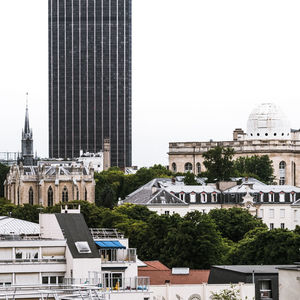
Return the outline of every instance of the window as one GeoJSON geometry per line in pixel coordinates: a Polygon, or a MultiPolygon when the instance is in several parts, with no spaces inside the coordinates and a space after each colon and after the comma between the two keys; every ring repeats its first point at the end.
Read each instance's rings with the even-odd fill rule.
{"type": "Polygon", "coordinates": [[[185,164],[184,169],[185,172],[192,172],[192,164],[188,162],[188,163],[185,164]]]}
{"type": "Polygon", "coordinates": [[[43,276],[42,279],[42,284],[48,284],[49,282],[49,277],[47,276],[43,276]]]}
{"type": "Polygon", "coordinates": [[[172,170],[173,172],[177,172],[177,167],[175,162],[173,162],[172,165],[172,170]]]}
{"type": "Polygon", "coordinates": [[[271,280],[260,280],[259,283],[260,299],[271,299],[272,297],[271,280]]]}
{"type": "Polygon", "coordinates": [[[66,186],[64,186],[64,188],[62,192],[62,202],[68,202],[68,190],[66,186]]]}
{"type": "Polygon", "coordinates": [[[20,193],[19,188],[18,186],[17,195],[17,205],[20,205],[20,193]]]}
{"type": "Polygon", "coordinates": [[[169,215],[171,213],[169,211],[165,211],[165,215],[169,215]]]}
{"type": "Polygon", "coordinates": [[[270,223],[270,230],[274,229],[274,223],[270,223]]]}
{"type": "Polygon", "coordinates": [[[269,194],[269,202],[274,202],[274,194],[275,193],[271,192],[269,194]]]}
{"type": "Polygon", "coordinates": [[[296,196],[295,192],[291,192],[290,195],[290,201],[293,202],[295,201],[295,194],[296,196]]]}
{"type": "Polygon", "coordinates": [[[263,218],[264,218],[264,209],[260,209],[260,217],[263,218]]]}
{"type": "Polygon", "coordinates": [[[216,193],[212,193],[212,202],[217,202],[217,194],[216,193]]]}
{"type": "Polygon", "coordinates": [[[280,226],[282,230],[283,229],[285,228],[285,224],[283,223],[282,222],[280,226]]]}
{"type": "Polygon", "coordinates": [[[85,187],[85,201],[87,201],[87,189],[85,187]]]}
{"type": "Polygon", "coordinates": [[[279,202],[285,202],[285,194],[286,193],[283,192],[279,193],[279,202]]]}
{"type": "Polygon", "coordinates": [[[282,160],[279,164],[279,185],[283,185],[285,184],[286,170],[286,163],[283,161],[282,160]]]}
{"type": "Polygon", "coordinates": [[[201,164],[199,162],[196,164],[197,174],[199,174],[201,173],[201,164]]]}
{"type": "Polygon", "coordinates": [[[16,252],[16,259],[22,259],[22,253],[20,252],[16,252]]]}
{"type": "Polygon", "coordinates": [[[56,278],[57,280],[56,276],[50,276],[50,284],[56,284],[56,278]]]}
{"type": "Polygon", "coordinates": [[[79,242],[75,242],[75,245],[79,253],[91,253],[90,246],[89,248],[88,242],[84,241],[77,241],[79,242]]]}
{"type": "Polygon", "coordinates": [[[196,201],[196,193],[192,192],[191,194],[190,192],[190,203],[195,203],[196,201]]]}
{"type": "Polygon", "coordinates": [[[51,186],[50,186],[48,190],[48,207],[53,206],[53,190],[51,186]]]}
{"type": "Polygon", "coordinates": [[[77,186],[76,187],[76,200],[79,200],[79,190],[77,186]]]}
{"type": "Polygon", "coordinates": [[[285,209],[280,209],[280,218],[285,218],[285,209]]]}
{"type": "Polygon", "coordinates": [[[31,205],[33,205],[33,191],[32,187],[30,187],[29,192],[29,199],[28,203],[31,205]]]}
{"type": "Polygon", "coordinates": [[[269,218],[274,218],[274,209],[269,209],[269,218]]]}
{"type": "Polygon", "coordinates": [[[179,198],[183,201],[185,201],[185,194],[186,193],[182,192],[180,193],[179,194],[179,198]]]}
{"type": "Polygon", "coordinates": [[[207,195],[204,193],[202,193],[201,196],[201,201],[202,203],[206,203],[207,201],[207,195]]]}

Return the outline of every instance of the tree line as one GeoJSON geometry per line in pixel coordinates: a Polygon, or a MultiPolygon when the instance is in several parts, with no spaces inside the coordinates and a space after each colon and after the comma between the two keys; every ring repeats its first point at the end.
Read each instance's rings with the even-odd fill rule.
{"type": "MultiPolygon", "coordinates": [[[[279,229],[269,230],[261,220],[253,216],[246,210],[241,208],[219,209],[212,210],[207,214],[196,211],[188,213],[182,218],[178,214],[170,215],[160,215],[150,211],[147,207],[129,204],[115,207],[111,209],[102,207],[83,201],[75,201],[69,203],[80,204],[82,213],[89,228],[116,228],[129,238],[130,247],[137,248],[139,258],[143,260],[158,260],[170,267],[187,267],[199,269],[206,268],[216,264],[292,264],[300,259],[300,229],[298,226],[295,230],[279,229]]],[[[59,213],[62,206],[58,204],[52,207],[45,208],[33,205],[16,206],[1,198],[0,203],[0,215],[6,215],[38,223],[38,213],[59,213]]]]}

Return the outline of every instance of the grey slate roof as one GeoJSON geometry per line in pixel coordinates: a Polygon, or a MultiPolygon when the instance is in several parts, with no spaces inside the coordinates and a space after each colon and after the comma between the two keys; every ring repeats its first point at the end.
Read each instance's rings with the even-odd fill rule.
{"type": "Polygon", "coordinates": [[[128,195],[124,201],[124,203],[141,204],[145,205],[158,204],[170,204],[187,205],[185,202],[178,198],[174,195],[167,191],[165,187],[166,187],[172,184],[171,178],[157,178],[152,180],[132,193],[128,195]]]}
{"type": "Polygon", "coordinates": [[[278,273],[278,268],[285,268],[293,266],[294,265],[216,265],[212,267],[216,268],[223,269],[232,271],[247,274],[252,274],[254,270],[254,273],[262,273],[264,274],[269,273],[267,274],[276,273],[274,274],[278,273]]]}
{"type": "Polygon", "coordinates": [[[62,230],[67,241],[67,245],[74,259],[75,258],[100,258],[100,256],[96,246],[84,219],[82,214],[55,214],[59,225],[62,230]],[[79,253],[76,247],[75,242],[79,241],[86,241],[89,245],[91,253],[79,253]]]}

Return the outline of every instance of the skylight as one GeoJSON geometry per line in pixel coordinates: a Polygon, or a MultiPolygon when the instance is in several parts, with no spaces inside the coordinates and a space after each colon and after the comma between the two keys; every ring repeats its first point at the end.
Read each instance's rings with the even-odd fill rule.
{"type": "Polygon", "coordinates": [[[87,242],[85,241],[79,241],[74,243],[76,244],[75,245],[79,253],[91,253],[90,247],[89,246],[87,242]]]}

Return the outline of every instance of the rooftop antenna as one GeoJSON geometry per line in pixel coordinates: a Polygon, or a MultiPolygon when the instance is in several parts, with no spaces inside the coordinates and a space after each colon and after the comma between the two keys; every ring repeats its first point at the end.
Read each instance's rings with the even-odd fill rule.
{"type": "Polygon", "coordinates": [[[26,92],[26,109],[28,109],[28,92],[26,92]]]}

